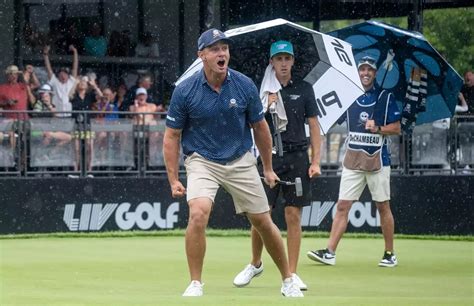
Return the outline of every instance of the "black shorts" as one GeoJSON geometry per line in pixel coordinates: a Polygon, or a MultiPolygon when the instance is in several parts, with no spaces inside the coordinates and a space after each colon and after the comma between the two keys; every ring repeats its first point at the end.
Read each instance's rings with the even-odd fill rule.
{"type": "MultiPolygon", "coordinates": [[[[310,165],[307,150],[303,151],[284,152],[283,157],[279,157],[277,154],[272,155],[273,165],[273,169],[274,171],[282,181],[289,181],[294,182],[296,177],[300,177],[302,182],[303,195],[299,197],[296,196],[296,189],[294,185],[289,185],[277,184],[274,188],[270,188],[268,185],[264,184],[266,194],[271,208],[276,206],[278,197],[281,191],[284,206],[292,206],[301,207],[311,205],[311,184],[308,171],[310,165]]],[[[259,171],[262,175],[263,169],[260,158],[258,163],[259,171]]]]}

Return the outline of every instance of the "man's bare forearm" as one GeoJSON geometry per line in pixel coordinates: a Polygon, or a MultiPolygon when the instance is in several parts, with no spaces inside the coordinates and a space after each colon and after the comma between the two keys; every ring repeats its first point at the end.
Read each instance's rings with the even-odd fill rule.
{"type": "Polygon", "coordinates": [[[380,133],[384,135],[399,135],[401,132],[401,125],[399,121],[397,121],[380,127],[380,133]]]}
{"type": "Polygon", "coordinates": [[[263,165],[264,171],[272,170],[272,140],[269,127],[265,120],[260,121],[252,125],[254,131],[255,143],[260,153],[261,160],[263,165]]]}
{"type": "Polygon", "coordinates": [[[181,130],[172,129],[170,128],[166,128],[163,143],[163,150],[164,160],[168,176],[169,183],[171,184],[179,179],[178,177],[179,169],[179,154],[180,142],[181,130]]]}
{"type": "Polygon", "coordinates": [[[310,131],[311,154],[311,163],[319,165],[320,161],[321,140],[320,129],[319,124],[316,117],[311,117],[313,118],[308,118],[308,122],[310,131]]]}

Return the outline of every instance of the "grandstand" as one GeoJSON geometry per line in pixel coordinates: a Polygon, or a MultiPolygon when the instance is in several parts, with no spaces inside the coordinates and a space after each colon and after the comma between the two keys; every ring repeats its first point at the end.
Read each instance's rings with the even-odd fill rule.
{"type": "MultiPolygon", "coordinates": [[[[154,223],[146,229],[156,229],[185,226],[187,207],[181,204],[179,213],[172,207],[176,200],[170,197],[162,157],[163,113],[155,113],[155,125],[136,125],[132,118],[141,114],[122,113],[115,121],[99,120],[95,111],[75,111],[72,118],[43,118],[33,117],[26,121],[10,120],[7,111],[0,118],[0,185],[4,207],[0,233],[122,229],[111,216],[112,212],[134,212],[139,208],[154,211],[156,221],[169,213],[170,223],[154,223]],[[64,133],[72,139],[61,146],[40,140],[39,134],[64,133]],[[20,189],[21,193],[6,192],[20,189]],[[178,221],[170,221],[175,214],[178,221]],[[92,215],[95,223],[91,226],[92,215]]],[[[150,90],[158,100],[166,104],[176,78],[195,59],[195,39],[204,28],[215,26],[225,29],[248,23],[279,17],[309,24],[318,29],[322,20],[407,16],[409,29],[422,30],[423,9],[473,6],[471,1],[452,1],[430,0],[401,1],[347,0],[293,1],[290,7],[285,0],[257,1],[150,1],[138,0],[121,2],[102,0],[80,1],[19,0],[4,2],[0,25],[7,30],[0,33],[0,39],[14,43],[0,45],[0,68],[15,64],[21,68],[29,64],[36,67],[40,81],[45,79],[41,49],[45,41],[54,45],[50,59],[54,68],[72,65],[72,56],[62,49],[60,34],[79,32],[82,39],[94,23],[99,24],[103,35],[109,39],[114,31],[136,43],[141,33],[152,31],[159,46],[159,57],[138,57],[131,45],[120,55],[97,56],[80,48],[80,74],[96,73],[101,81],[113,87],[125,82],[130,87],[142,72],[151,73],[154,83],[150,90]],[[124,25],[123,20],[136,21],[124,25]]],[[[413,134],[393,137],[391,145],[395,196],[392,202],[397,220],[405,220],[398,230],[405,233],[472,234],[471,215],[472,193],[469,188],[473,177],[474,154],[472,117],[455,116],[450,122],[417,126],[413,134]],[[425,212],[427,203],[435,206],[430,216],[441,222],[429,223],[417,222],[425,212]],[[407,204],[413,209],[408,216],[404,210],[407,204]],[[454,214],[461,219],[456,221],[445,216],[454,214]]],[[[345,127],[334,127],[325,138],[322,157],[323,177],[314,182],[315,198],[310,210],[306,210],[307,230],[328,230],[330,217],[322,220],[337,199],[337,187],[345,136],[345,127]]],[[[357,218],[367,220],[376,217],[374,208],[365,195],[361,202],[366,212],[357,214],[357,218]]],[[[248,227],[247,223],[236,217],[227,223],[215,221],[214,227],[248,227]]],[[[349,228],[353,231],[373,231],[376,227],[364,221],[362,226],[349,228]]],[[[216,215],[228,214],[228,208],[214,210],[216,215]]],[[[230,201],[224,192],[219,199],[230,201]]],[[[79,37],[67,36],[69,43],[79,37]]]]}

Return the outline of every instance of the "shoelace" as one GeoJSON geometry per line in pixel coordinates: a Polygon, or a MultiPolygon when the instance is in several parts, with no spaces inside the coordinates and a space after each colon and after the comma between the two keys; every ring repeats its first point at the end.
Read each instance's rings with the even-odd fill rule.
{"type": "Polygon", "coordinates": [[[245,276],[248,277],[253,276],[254,272],[254,270],[252,266],[250,265],[248,266],[247,267],[244,272],[245,276]]]}

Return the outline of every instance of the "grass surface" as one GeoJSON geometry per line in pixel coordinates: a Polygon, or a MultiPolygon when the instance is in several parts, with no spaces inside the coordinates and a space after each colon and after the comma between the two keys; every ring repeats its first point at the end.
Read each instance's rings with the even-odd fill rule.
{"type": "Polygon", "coordinates": [[[250,238],[237,235],[229,237],[209,237],[203,276],[205,297],[197,298],[184,298],[180,296],[189,282],[184,249],[184,237],[172,236],[151,236],[84,238],[66,238],[0,239],[0,305],[259,305],[473,305],[473,241],[397,239],[396,244],[399,266],[393,269],[376,267],[383,253],[383,241],[380,237],[372,238],[343,238],[338,250],[337,265],[332,267],[320,265],[306,258],[305,251],[326,245],[326,238],[303,238],[299,274],[309,287],[304,299],[288,299],[281,297],[279,273],[267,254],[264,255],[265,271],[261,277],[255,278],[247,288],[233,288],[232,283],[233,277],[247,264],[250,257],[250,238]]]}

